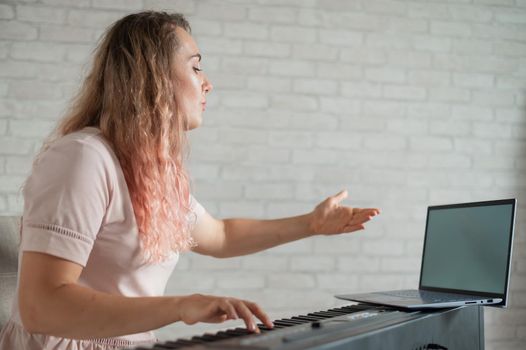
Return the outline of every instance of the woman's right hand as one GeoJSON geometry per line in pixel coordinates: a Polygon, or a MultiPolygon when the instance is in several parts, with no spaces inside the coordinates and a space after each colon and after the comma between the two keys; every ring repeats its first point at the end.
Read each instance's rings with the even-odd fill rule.
{"type": "Polygon", "coordinates": [[[250,301],[227,297],[222,297],[198,294],[192,294],[192,295],[181,297],[178,307],[180,317],[183,322],[190,325],[198,322],[215,323],[220,323],[226,321],[240,318],[244,320],[248,330],[256,333],[260,332],[254,320],[254,316],[261,320],[265,326],[272,328],[273,324],[269,318],[257,304],[250,301]]]}

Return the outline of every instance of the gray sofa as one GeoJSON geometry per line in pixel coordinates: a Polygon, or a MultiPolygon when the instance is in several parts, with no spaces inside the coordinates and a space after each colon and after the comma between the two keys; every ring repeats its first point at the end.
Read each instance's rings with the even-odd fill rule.
{"type": "Polygon", "coordinates": [[[0,216],[0,329],[5,324],[10,315],[13,300],[15,293],[17,280],[18,260],[17,262],[20,233],[20,216],[0,216]]]}

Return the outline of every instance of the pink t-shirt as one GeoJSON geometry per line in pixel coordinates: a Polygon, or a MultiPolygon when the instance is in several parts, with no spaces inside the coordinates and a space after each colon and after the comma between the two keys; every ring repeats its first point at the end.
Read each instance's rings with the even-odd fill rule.
{"type": "MultiPolygon", "coordinates": [[[[124,176],[116,156],[97,128],[89,127],[65,136],[55,142],[40,157],[25,185],[24,192],[24,209],[19,261],[24,251],[42,252],[74,262],[84,267],[79,279],[79,284],[102,292],[130,297],[163,295],[168,280],[179,258],[175,252],[168,261],[158,264],[146,264],[141,253],[138,229],[124,176]]],[[[22,326],[16,299],[11,318],[0,333],[0,349],[34,350],[49,349],[71,350],[90,349],[104,350],[135,346],[155,341],[153,331],[113,338],[86,340],[75,340],[28,333],[22,326]]],[[[191,196],[194,219],[198,220],[205,209],[191,196]]]]}

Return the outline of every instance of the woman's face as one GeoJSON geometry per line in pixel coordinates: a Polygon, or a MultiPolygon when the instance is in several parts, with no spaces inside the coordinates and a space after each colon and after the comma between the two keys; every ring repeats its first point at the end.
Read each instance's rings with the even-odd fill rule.
{"type": "Polygon", "coordinates": [[[180,46],[175,58],[176,61],[175,66],[176,101],[179,111],[180,117],[186,117],[188,122],[188,130],[196,128],[200,126],[202,122],[202,115],[206,106],[206,94],[211,91],[213,87],[204,73],[201,69],[200,64],[201,56],[198,48],[194,40],[190,34],[183,29],[178,27],[176,31],[180,46]]]}

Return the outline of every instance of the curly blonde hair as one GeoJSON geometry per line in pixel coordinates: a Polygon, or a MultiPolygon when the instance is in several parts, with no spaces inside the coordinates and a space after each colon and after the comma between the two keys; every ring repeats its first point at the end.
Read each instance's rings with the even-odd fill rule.
{"type": "Polygon", "coordinates": [[[142,249],[148,261],[155,262],[165,260],[171,253],[189,250],[195,243],[191,236],[190,184],[184,161],[188,153],[188,144],[186,136],[187,120],[178,113],[174,72],[175,55],[179,46],[176,28],[181,28],[190,33],[190,27],[183,15],[149,11],[129,15],[114,23],[105,33],[95,52],[91,69],[69,111],[57,128],[56,135],[61,136],[92,126],[100,128],[102,134],[110,143],[119,161],[126,180],[138,227],[142,249]]]}

